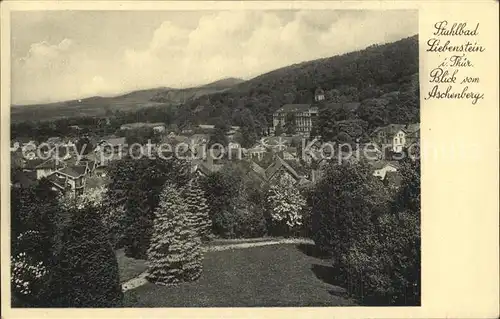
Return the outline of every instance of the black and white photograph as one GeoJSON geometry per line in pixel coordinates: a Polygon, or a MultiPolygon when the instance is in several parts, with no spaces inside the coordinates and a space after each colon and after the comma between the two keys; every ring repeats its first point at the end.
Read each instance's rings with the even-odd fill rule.
{"type": "Polygon", "coordinates": [[[31,10],[10,12],[10,300],[12,308],[123,308],[314,307],[421,306],[421,209],[419,45],[419,11],[406,9],[265,9],[239,9],[226,10],[31,10]]]}

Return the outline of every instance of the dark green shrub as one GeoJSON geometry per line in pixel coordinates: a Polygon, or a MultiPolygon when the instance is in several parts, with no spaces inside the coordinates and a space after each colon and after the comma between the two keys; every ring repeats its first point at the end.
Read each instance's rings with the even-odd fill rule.
{"type": "Polygon", "coordinates": [[[361,299],[365,304],[388,305],[420,305],[420,229],[418,219],[410,213],[402,213],[400,214],[387,214],[381,217],[377,226],[377,232],[370,242],[364,245],[356,245],[351,250],[341,261],[341,267],[345,269],[349,293],[361,299]]]}
{"type": "Polygon", "coordinates": [[[212,222],[212,230],[215,235],[224,238],[244,238],[259,237],[265,235],[266,231],[266,222],[264,216],[263,188],[253,184],[252,180],[237,168],[229,168],[228,170],[214,173],[206,177],[201,183],[207,197],[207,201],[212,222]]]}
{"type": "Polygon", "coordinates": [[[372,305],[404,305],[409,306],[420,305],[420,274],[421,270],[420,243],[420,170],[419,163],[401,162],[403,182],[400,188],[392,188],[393,194],[388,194],[381,184],[373,178],[362,164],[331,167],[324,178],[317,187],[312,198],[313,214],[313,237],[317,246],[333,255],[336,272],[336,281],[341,283],[346,287],[349,294],[359,299],[362,303],[372,305]]]}
{"type": "Polygon", "coordinates": [[[109,307],[120,306],[123,296],[119,280],[118,265],[115,254],[108,240],[107,235],[97,212],[93,207],[87,207],[73,210],[70,225],[64,229],[62,240],[62,248],[57,256],[55,269],[52,273],[50,284],[51,294],[50,307],[109,307]]]}
{"type": "Polygon", "coordinates": [[[38,307],[46,305],[50,297],[47,290],[48,281],[54,266],[54,253],[60,245],[58,241],[59,231],[63,224],[62,214],[57,201],[57,194],[51,190],[47,180],[43,179],[31,186],[11,189],[11,294],[13,307],[38,307]]]}

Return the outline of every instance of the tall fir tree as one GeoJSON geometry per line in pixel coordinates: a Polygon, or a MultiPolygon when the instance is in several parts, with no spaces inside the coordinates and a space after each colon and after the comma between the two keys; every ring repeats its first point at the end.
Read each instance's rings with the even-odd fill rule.
{"type": "Polygon", "coordinates": [[[190,219],[193,226],[202,241],[207,241],[210,239],[212,224],[211,219],[209,213],[209,209],[205,193],[201,187],[198,178],[194,178],[189,185],[185,190],[184,195],[186,202],[188,206],[190,219]]]}
{"type": "Polygon", "coordinates": [[[180,193],[173,184],[166,184],[161,196],[159,205],[155,211],[155,216],[153,232],[148,253],[148,262],[149,268],[148,280],[154,283],[168,285],[188,281],[194,281],[201,275],[202,267],[202,259],[200,238],[196,233],[189,218],[189,211],[188,207],[180,193]]]}

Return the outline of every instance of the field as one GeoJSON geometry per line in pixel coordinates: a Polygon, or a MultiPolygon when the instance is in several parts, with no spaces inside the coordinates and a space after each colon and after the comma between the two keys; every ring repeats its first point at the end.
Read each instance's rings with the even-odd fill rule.
{"type": "MultiPolygon", "coordinates": [[[[239,249],[209,252],[205,254],[203,274],[196,282],[186,283],[173,287],[161,286],[149,283],[125,293],[125,307],[260,307],[317,306],[341,306],[354,305],[353,301],[345,297],[343,289],[333,284],[334,275],[331,271],[330,261],[318,258],[308,245],[282,244],[239,249]]],[[[132,265],[125,270],[129,279],[131,270],[137,269],[138,265],[132,265]]]]}

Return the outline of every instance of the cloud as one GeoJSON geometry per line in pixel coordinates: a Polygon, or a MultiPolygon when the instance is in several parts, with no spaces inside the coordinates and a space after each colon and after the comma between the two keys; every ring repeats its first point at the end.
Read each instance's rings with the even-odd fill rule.
{"type": "Polygon", "coordinates": [[[83,95],[114,94],[135,89],[160,86],[181,87],[205,83],[227,77],[241,77],[246,79],[286,65],[361,49],[375,43],[394,41],[418,33],[417,13],[412,11],[326,11],[297,11],[291,19],[285,19],[276,11],[224,11],[206,14],[199,19],[195,28],[190,28],[168,21],[161,23],[151,35],[148,45],[140,47],[129,47],[112,56],[101,54],[94,47],[90,48],[81,42],[77,44],[69,38],[52,45],[46,42],[34,43],[24,58],[14,63],[13,81],[13,101],[40,100],[59,100],[79,97],[83,95]]]}

